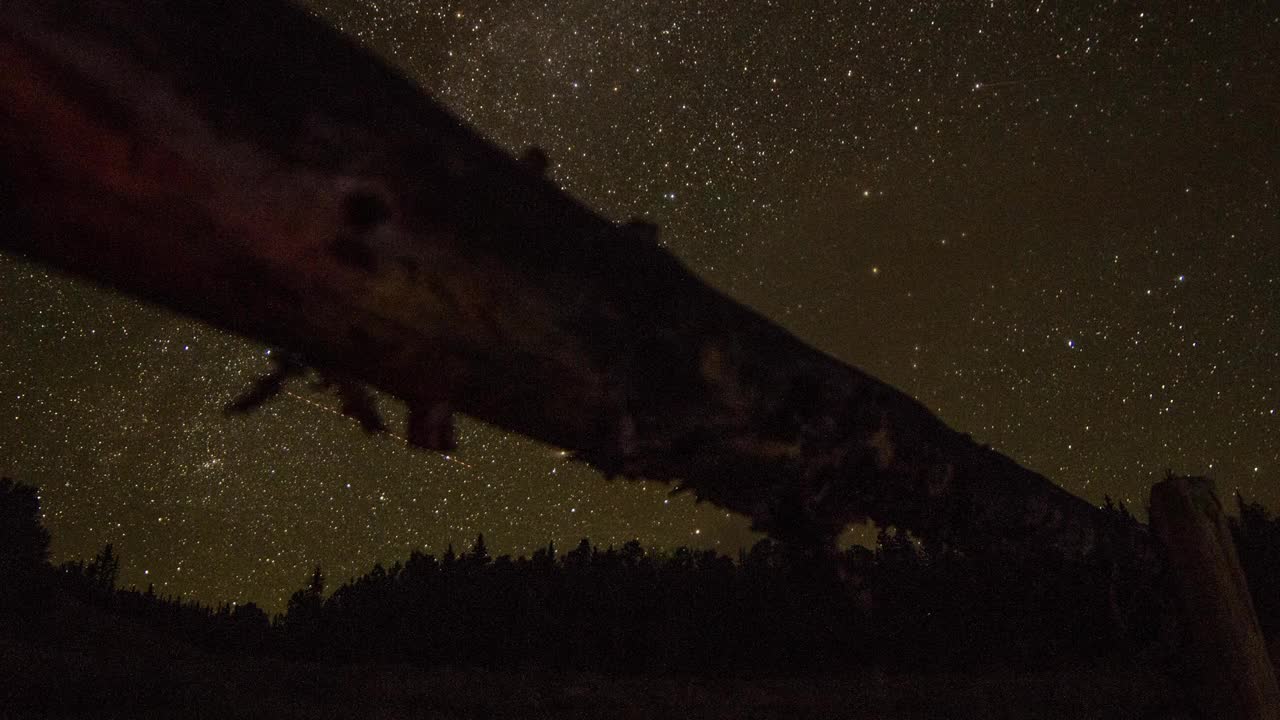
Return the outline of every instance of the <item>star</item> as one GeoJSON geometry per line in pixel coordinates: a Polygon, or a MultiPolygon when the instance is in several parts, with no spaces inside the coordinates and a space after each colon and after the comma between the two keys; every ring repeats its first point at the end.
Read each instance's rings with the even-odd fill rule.
{"type": "MultiPolygon", "coordinates": [[[[874,2],[829,12],[747,0],[731,14],[653,0],[542,5],[508,0],[466,7],[428,1],[399,5],[363,0],[303,0],[308,8],[396,65],[469,124],[518,157],[532,145],[546,150],[557,185],[611,219],[646,218],[661,227],[661,244],[712,285],[773,318],[814,347],[875,374],[938,413],[942,420],[1099,504],[1104,495],[1140,499],[1164,470],[1211,473],[1252,500],[1280,508],[1278,407],[1280,354],[1273,351],[1279,227],[1274,184],[1258,160],[1275,154],[1267,103],[1277,58],[1241,41],[1275,25],[1265,3],[1139,15],[1074,4],[1004,12],[912,2],[874,2]]],[[[340,414],[337,399],[300,384],[249,418],[224,418],[222,407],[270,367],[271,350],[0,255],[0,414],[13,428],[0,436],[0,472],[39,485],[57,560],[91,557],[108,541],[121,553],[124,585],[155,579],[159,593],[182,571],[183,593],[207,603],[249,598],[277,611],[318,562],[332,578],[361,575],[374,557],[390,564],[415,549],[466,547],[482,531],[495,556],[590,539],[603,547],[636,538],[654,548],[748,546],[757,538],[747,521],[653,483],[609,483],[565,453],[464,420],[449,456],[415,451],[392,435],[368,436],[340,414]]],[[[403,428],[403,407],[384,397],[379,404],[392,428],[403,428]]]]}

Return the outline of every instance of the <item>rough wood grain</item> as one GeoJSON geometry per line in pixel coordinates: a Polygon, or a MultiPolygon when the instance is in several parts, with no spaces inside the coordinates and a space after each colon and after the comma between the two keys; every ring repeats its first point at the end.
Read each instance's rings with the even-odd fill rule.
{"type": "Polygon", "coordinates": [[[758,527],[785,538],[827,544],[848,522],[869,517],[970,549],[999,545],[1079,557],[1095,545],[1098,509],[947,426],[912,398],[855,368],[807,347],[779,327],[703,283],[654,242],[652,226],[610,223],[559,190],[530,162],[513,160],[450,115],[426,94],[327,26],[282,0],[6,0],[0,21],[0,246],[296,353],[308,364],[363,380],[408,402],[421,444],[449,446],[451,409],[575,452],[607,474],[680,482],[699,497],[753,518],[758,527]]]}
{"type": "Polygon", "coordinates": [[[1280,692],[1230,530],[1211,478],[1172,476],[1152,487],[1150,500],[1152,527],[1168,552],[1168,564],[1180,601],[1181,619],[1189,640],[1189,679],[1202,716],[1227,720],[1277,720],[1280,716],[1280,692]]]}

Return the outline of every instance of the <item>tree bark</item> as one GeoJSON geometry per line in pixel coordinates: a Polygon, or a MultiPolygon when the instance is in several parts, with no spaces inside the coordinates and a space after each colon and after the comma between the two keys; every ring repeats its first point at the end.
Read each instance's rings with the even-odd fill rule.
{"type": "Polygon", "coordinates": [[[1150,499],[1152,526],[1167,550],[1170,569],[1180,602],[1181,618],[1190,642],[1188,663],[1194,698],[1203,717],[1227,720],[1275,720],[1280,717],[1280,691],[1230,530],[1211,479],[1173,476],[1152,487],[1150,499]]]}
{"type": "Polygon", "coordinates": [[[649,225],[611,223],[560,191],[539,172],[544,163],[514,160],[446,112],[424,92],[324,24],[282,0],[6,0],[0,20],[0,246],[295,353],[311,365],[360,379],[409,403],[424,445],[446,444],[450,409],[570,450],[608,474],[678,482],[701,498],[753,518],[757,527],[784,538],[827,544],[849,522],[869,518],[972,550],[1000,545],[1079,557],[1095,547],[1099,509],[946,425],[907,394],[807,346],[771,322],[706,285],[657,244],[649,225]]]}

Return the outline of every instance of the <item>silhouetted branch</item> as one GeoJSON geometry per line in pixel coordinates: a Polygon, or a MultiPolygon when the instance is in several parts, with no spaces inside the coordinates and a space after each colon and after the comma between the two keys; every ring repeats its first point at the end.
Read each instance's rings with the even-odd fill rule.
{"type": "Polygon", "coordinates": [[[226,406],[225,411],[229,414],[245,414],[253,411],[275,398],[282,392],[287,381],[305,373],[305,367],[281,353],[276,353],[272,358],[273,369],[267,374],[261,377],[247,390],[226,406]]]}
{"type": "Polygon", "coordinates": [[[966,548],[1008,544],[1077,556],[1094,547],[1099,511],[1049,481],[949,428],[911,397],[814,349],[702,282],[655,242],[656,228],[640,221],[617,226],[562,193],[543,176],[546,155],[532,150],[519,162],[482,139],[412,84],[317,20],[281,0],[223,3],[189,0],[9,0],[0,16],[0,205],[4,226],[2,246],[295,353],[308,364],[366,382],[409,403],[419,445],[448,448],[452,442],[450,408],[566,449],[609,474],[681,481],[701,498],[752,517],[760,528],[794,539],[827,543],[848,522],[867,516],[966,548]]]}

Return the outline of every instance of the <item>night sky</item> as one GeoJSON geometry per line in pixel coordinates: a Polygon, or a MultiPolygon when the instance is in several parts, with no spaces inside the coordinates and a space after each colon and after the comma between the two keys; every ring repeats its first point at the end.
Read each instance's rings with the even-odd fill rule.
{"type": "MultiPolygon", "coordinates": [[[[549,154],[554,180],[610,218],[648,217],[663,227],[662,242],[702,276],[814,344],[916,396],[951,424],[1098,504],[1107,493],[1141,511],[1147,487],[1166,470],[1214,475],[1225,488],[1280,508],[1280,7],[1274,3],[1104,3],[851,2],[497,1],[457,3],[313,0],[309,6],[408,72],[473,126],[513,152],[535,143],[549,154]]],[[[369,437],[336,413],[337,399],[299,388],[248,418],[225,418],[220,409],[269,367],[267,349],[0,255],[0,472],[40,486],[56,560],[86,556],[112,541],[124,557],[123,581],[211,601],[252,598],[276,610],[318,562],[338,581],[421,548],[465,547],[482,531],[493,553],[525,553],[550,541],[711,546],[730,553],[754,540],[745,521],[654,484],[607,482],[550,448],[466,421],[455,457],[412,451],[394,436],[369,437]]],[[[394,427],[401,408],[385,399],[394,427]]]]}

